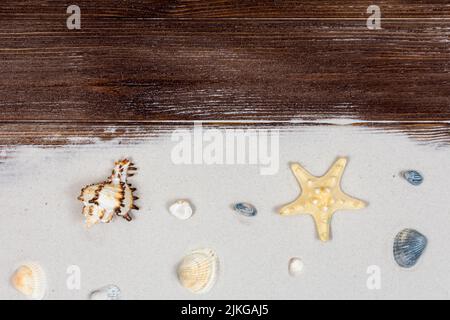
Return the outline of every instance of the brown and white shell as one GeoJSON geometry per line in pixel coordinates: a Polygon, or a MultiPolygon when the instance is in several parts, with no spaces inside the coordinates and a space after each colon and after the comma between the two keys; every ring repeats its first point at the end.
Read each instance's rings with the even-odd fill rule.
{"type": "Polygon", "coordinates": [[[108,223],[113,219],[114,215],[120,216],[129,221],[133,220],[130,214],[131,209],[140,210],[133,202],[139,198],[132,194],[136,191],[127,180],[128,177],[132,177],[137,169],[127,158],[116,162],[112,174],[107,181],[101,183],[88,185],[81,190],[81,195],[77,198],[85,204],[82,211],[86,219],[86,226],[89,227],[99,222],[108,223]]]}

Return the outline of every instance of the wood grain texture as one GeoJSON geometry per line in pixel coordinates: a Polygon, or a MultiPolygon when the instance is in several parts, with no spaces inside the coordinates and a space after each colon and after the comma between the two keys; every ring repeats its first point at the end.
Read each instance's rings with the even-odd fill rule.
{"type": "Polygon", "coordinates": [[[388,22],[382,31],[370,32],[359,22],[352,21],[336,22],[323,21],[293,22],[227,21],[218,23],[206,21],[121,21],[119,27],[113,29],[102,26],[78,32],[4,36],[0,40],[6,48],[1,50],[2,68],[0,91],[3,120],[71,120],[75,121],[126,120],[138,121],[153,120],[275,120],[312,119],[334,117],[352,117],[370,120],[450,120],[449,71],[450,49],[446,40],[450,33],[450,29],[444,29],[448,23],[388,22]]]}
{"type": "Polygon", "coordinates": [[[50,142],[40,139],[38,131],[25,129],[34,125],[48,135],[82,135],[88,126],[102,138],[102,128],[117,124],[161,128],[160,124],[186,122],[195,120],[233,122],[273,122],[273,125],[306,121],[324,123],[329,119],[348,119],[366,122],[367,127],[379,122],[397,122],[395,127],[411,131],[411,123],[427,126],[422,122],[442,122],[444,138],[448,138],[447,124],[450,120],[450,6],[440,1],[378,1],[383,13],[382,30],[367,30],[367,1],[195,1],[77,1],[82,10],[82,30],[68,31],[65,25],[67,1],[21,1],[5,0],[0,6],[0,120],[2,131],[0,144],[50,142]],[[14,142],[10,134],[18,128],[25,130],[14,142]]]}
{"type": "MultiPolygon", "coordinates": [[[[0,145],[8,150],[4,155],[14,152],[11,148],[17,145],[29,145],[47,147],[74,146],[107,142],[112,145],[124,145],[135,144],[154,139],[165,138],[177,129],[183,128],[188,130],[193,128],[192,122],[169,123],[165,122],[146,124],[141,122],[131,123],[108,123],[104,124],[88,123],[47,123],[35,122],[31,123],[6,123],[0,124],[0,145]]],[[[428,144],[437,148],[450,146],[450,124],[442,123],[377,123],[365,122],[343,125],[345,127],[360,127],[370,133],[377,134],[382,132],[394,135],[406,135],[421,144],[428,144]]],[[[300,123],[288,124],[271,122],[254,124],[226,123],[206,123],[202,124],[205,129],[211,128],[220,129],[256,129],[260,130],[269,129],[278,129],[282,135],[301,130],[305,131],[318,125],[314,123],[300,123]]],[[[324,122],[320,126],[337,126],[333,123],[324,122]]],[[[2,156],[0,151],[0,161],[2,156]]]]}
{"type": "Polygon", "coordinates": [[[381,9],[383,18],[393,19],[416,18],[435,18],[450,17],[450,7],[446,1],[438,0],[379,0],[375,2],[364,0],[245,0],[105,0],[80,0],[74,1],[48,0],[44,1],[40,0],[2,0],[2,4],[0,14],[22,20],[25,16],[27,20],[37,19],[45,15],[47,22],[51,19],[60,20],[64,9],[73,4],[80,6],[87,17],[118,18],[142,18],[146,19],[159,18],[165,19],[194,18],[245,19],[249,18],[266,19],[278,18],[283,19],[302,18],[325,19],[366,19],[368,5],[377,4],[381,9]]]}

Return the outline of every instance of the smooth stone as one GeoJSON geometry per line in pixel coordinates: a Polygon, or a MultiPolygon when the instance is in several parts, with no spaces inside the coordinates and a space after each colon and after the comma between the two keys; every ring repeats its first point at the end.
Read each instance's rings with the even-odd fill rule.
{"type": "Polygon", "coordinates": [[[179,200],[172,204],[169,208],[169,212],[174,216],[181,220],[185,220],[189,219],[192,215],[193,214],[193,210],[191,205],[188,201],[184,200],[179,200]]]}
{"type": "Polygon", "coordinates": [[[248,203],[236,203],[233,208],[234,208],[235,211],[244,216],[249,217],[255,216],[257,213],[257,212],[256,208],[252,205],[248,203]]]}
{"type": "Polygon", "coordinates": [[[302,260],[300,258],[294,257],[289,260],[288,271],[289,269],[289,274],[294,277],[298,276],[303,272],[304,264],[302,260]]]}

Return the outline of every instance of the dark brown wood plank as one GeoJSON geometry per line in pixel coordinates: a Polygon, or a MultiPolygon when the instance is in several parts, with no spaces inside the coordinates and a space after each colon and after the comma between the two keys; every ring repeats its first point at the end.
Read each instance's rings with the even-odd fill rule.
{"type": "Polygon", "coordinates": [[[310,120],[326,125],[329,119],[350,119],[349,123],[395,133],[406,133],[422,141],[447,144],[450,136],[448,125],[450,118],[450,73],[449,66],[450,6],[444,2],[431,0],[411,1],[394,0],[376,2],[382,9],[382,30],[370,31],[365,26],[367,1],[317,1],[313,0],[295,1],[231,1],[217,0],[145,1],[85,0],[76,2],[82,9],[82,30],[70,31],[65,27],[66,8],[72,1],[31,1],[3,0],[0,10],[0,145],[28,144],[51,145],[89,143],[98,139],[121,139],[129,143],[150,135],[163,133],[177,125],[189,125],[193,119],[221,125],[244,125],[255,124],[285,127],[310,125],[310,120]]]}
{"type": "Polygon", "coordinates": [[[450,49],[449,45],[450,21],[391,21],[383,23],[383,30],[369,31],[361,21],[202,21],[104,20],[86,21],[82,31],[40,32],[25,33],[5,32],[0,34],[0,73],[0,121],[32,120],[47,121],[108,121],[271,120],[280,121],[334,118],[350,118],[366,120],[450,121],[450,49]]]}
{"type": "Polygon", "coordinates": [[[23,1],[11,0],[2,0],[2,5],[0,9],[0,18],[12,18],[20,20],[26,19],[29,23],[33,20],[61,20],[65,15],[65,8],[74,3],[82,8],[82,13],[88,17],[96,16],[118,18],[228,18],[299,18],[342,19],[349,18],[364,19],[368,16],[366,12],[368,6],[374,4],[380,7],[384,18],[425,18],[448,17],[450,13],[448,2],[440,0],[379,0],[375,2],[363,0],[341,0],[337,1],[327,0],[201,0],[124,0],[120,1],[114,0],[79,0],[75,1],[59,0],[27,0],[23,1]]]}

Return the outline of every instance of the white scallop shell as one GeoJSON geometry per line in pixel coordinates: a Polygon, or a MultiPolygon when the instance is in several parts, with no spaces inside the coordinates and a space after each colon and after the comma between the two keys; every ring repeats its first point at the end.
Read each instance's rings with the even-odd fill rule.
{"type": "Polygon", "coordinates": [[[216,281],[219,267],[219,261],[215,252],[211,249],[199,249],[192,252],[185,256],[178,267],[178,278],[182,286],[194,293],[198,294],[207,292],[212,288],[216,281]]]}
{"type": "Polygon", "coordinates": [[[23,294],[28,297],[35,300],[41,300],[45,295],[47,287],[47,282],[45,272],[39,264],[34,262],[30,262],[22,265],[16,270],[11,279],[13,287],[23,294]]]}
{"type": "Polygon", "coordinates": [[[184,200],[178,200],[169,207],[169,212],[174,216],[181,220],[185,220],[189,219],[192,215],[193,211],[192,207],[188,201],[184,200]]]}
{"type": "Polygon", "coordinates": [[[288,271],[289,269],[289,274],[294,277],[298,276],[303,272],[304,264],[302,260],[300,258],[294,257],[289,260],[288,271]]]}

